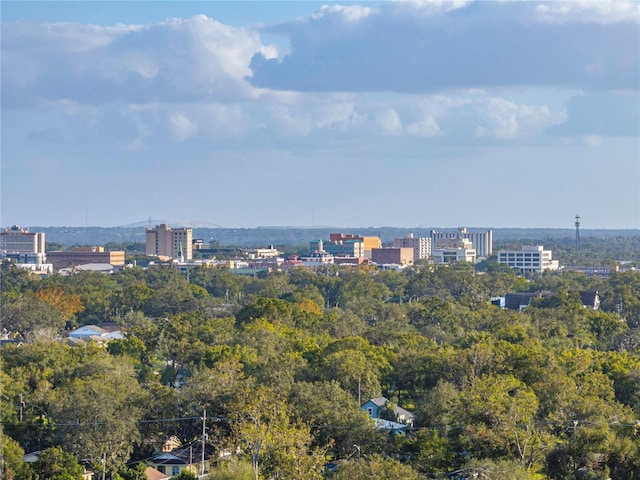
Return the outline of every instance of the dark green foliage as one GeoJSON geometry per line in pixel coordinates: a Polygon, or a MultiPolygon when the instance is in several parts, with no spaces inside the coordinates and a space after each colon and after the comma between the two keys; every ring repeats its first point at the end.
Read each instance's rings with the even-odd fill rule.
{"type": "Polygon", "coordinates": [[[199,445],[203,411],[207,409],[207,449],[227,452],[232,459],[212,465],[212,478],[287,478],[303,480],[319,478],[324,457],[343,460],[334,478],[416,478],[460,470],[485,478],[552,479],[605,478],[624,480],[640,478],[640,426],[636,423],[640,413],[640,273],[618,273],[603,281],[572,273],[546,274],[529,282],[488,261],[481,275],[468,268],[431,268],[426,264],[401,273],[376,271],[370,267],[314,271],[304,268],[258,278],[239,277],[228,270],[195,268],[188,279],[168,265],[127,269],[110,276],[92,274],[34,279],[6,265],[2,267],[3,325],[33,343],[0,347],[1,411],[6,436],[5,455],[14,476],[34,473],[20,462],[20,452],[62,447],[49,465],[63,465],[56,478],[76,478],[70,457],[86,459],[99,468],[104,457],[107,475],[126,480],[139,480],[140,468],[125,467],[125,462],[147,459],[172,435],[185,444],[199,445]],[[77,314],[77,323],[117,320],[125,333],[124,339],[71,347],[53,338],[65,327],[57,310],[33,295],[45,289],[79,297],[84,309],[77,314]],[[379,395],[391,400],[381,417],[397,421],[393,406],[402,406],[417,416],[406,436],[392,436],[377,427],[359,405],[379,395]],[[489,297],[511,291],[534,291],[549,289],[557,295],[537,300],[525,311],[503,311],[489,304],[489,297]],[[575,292],[585,288],[598,288],[602,302],[599,311],[582,307],[575,292]],[[252,441],[258,438],[270,446],[263,452],[252,441]],[[255,464],[242,461],[254,454],[255,464]]]}

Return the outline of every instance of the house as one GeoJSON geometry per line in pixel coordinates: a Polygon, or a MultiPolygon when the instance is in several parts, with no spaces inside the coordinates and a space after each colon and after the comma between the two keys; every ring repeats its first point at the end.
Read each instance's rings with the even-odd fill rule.
{"type": "MultiPolygon", "coordinates": [[[[38,461],[42,451],[38,450],[38,451],[31,452],[23,455],[23,461],[30,464],[38,461]]],[[[82,479],[85,480],[94,480],[94,472],[87,469],[83,464],[83,468],[82,479]]]]}
{"type": "Polygon", "coordinates": [[[600,301],[599,296],[597,290],[585,290],[583,291],[579,291],[580,298],[582,303],[584,307],[589,308],[593,310],[597,310],[600,305],[600,301]]]}
{"type": "Polygon", "coordinates": [[[148,466],[147,466],[145,470],[145,475],[147,479],[148,480],[163,480],[167,478],[169,478],[169,476],[152,467],[148,466]]]}
{"type": "MultiPolygon", "coordinates": [[[[175,449],[169,452],[160,452],[154,456],[149,462],[149,466],[168,476],[174,476],[180,474],[181,471],[188,470],[198,475],[202,470],[202,444],[198,441],[193,444],[175,449]]],[[[208,453],[205,449],[205,454],[204,471],[209,471],[209,466],[208,453]]]]}
{"type": "Polygon", "coordinates": [[[546,291],[541,291],[537,292],[534,292],[507,293],[504,298],[504,308],[512,310],[522,310],[528,307],[531,303],[534,298],[544,298],[556,295],[552,292],[546,291]]]}
{"type": "MultiPolygon", "coordinates": [[[[533,299],[552,297],[557,294],[549,291],[540,291],[538,292],[530,292],[508,293],[503,297],[492,298],[491,303],[504,309],[517,310],[522,310],[531,305],[533,299]]],[[[599,296],[597,290],[586,290],[578,292],[582,305],[593,310],[598,310],[600,303],[599,296]]]]}
{"type": "Polygon", "coordinates": [[[94,325],[85,325],[69,332],[68,338],[73,341],[78,340],[95,340],[100,342],[115,339],[120,339],[124,338],[119,326],[110,324],[112,325],[105,325],[101,327],[94,325]]]}
{"type": "Polygon", "coordinates": [[[368,413],[370,417],[374,420],[377,428],[387,430],[393,433],[404,433],[408,427],[413,426],[414,419],[414,415],[410,412],[398,406],[393,406],[393,411],[396,421],[383,418],[382,417],[386,410],[389,400],[384,397],[380,397],[371,399],[364,403],[360,408],[368,413]]]}

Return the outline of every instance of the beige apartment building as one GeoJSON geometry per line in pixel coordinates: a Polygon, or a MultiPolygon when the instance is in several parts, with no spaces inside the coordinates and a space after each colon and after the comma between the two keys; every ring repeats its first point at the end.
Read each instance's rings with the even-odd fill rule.
{"type": "Polygon", "coordinates": [[[149,226],[146,230],[146,254],[153,256],[173,258],[182,261],[192,261],[193,257],[192,250],[193,233],[191,228],[171,228],[166,224],[160,224],[154,228],[149,226]]]}
{"type": "Polygon", "coordinates": [[[411,233],[404,237],[398,237],[393,240],[393,248],[412,248],[414,252],[414,260],[427,259],[431,256],[431,238],[427,237],[416,237],[411,233]]]}

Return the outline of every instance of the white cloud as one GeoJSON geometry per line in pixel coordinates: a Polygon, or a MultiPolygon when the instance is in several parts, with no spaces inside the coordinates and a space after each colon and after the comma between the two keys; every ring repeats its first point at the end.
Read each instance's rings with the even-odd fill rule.
{"type": "Polygon", "coordinates": [[[426,137],[434,137],[443,135],[442,131],[434,118],[429,116],[421,120],[422,121],[412,123],[407,126],[407,133],[417,136],[426,137]]]}
{"type": "Polygon", "coordinates": [[[399,116],[397,111],[393,108],[386,108],[377,112],[375,118],[376,118],[376,122],[379,127],[384,133],[392,135],[400,135],[403,131],[403,127],[402,122],[399,116]]]}
{"type": "Polygon", "coordinates": [[[394,9],[398,11],[406,10],[412,13],[427,14],[432,14],[443,13],[464,8],[473,3],[473,0],[392,0],[390,3],[392,4],[394,9]]]}
{"type": "Polygon", "coordinates": [[[385,92],[430,93],[469,89],[492,89],[506,87],[525,87],[611,90],[638,89],[639,82],[638,3],[624,2],[620,7],[597,1],[581,4],[480,1],[465,9],[467,2],[400,2],[381,3],[352,22],[344,21],[343,11],[336,7],[326,7],[311,17],[265,28],[265,32],[289,37],[291,52],[277,60],[269,60],[259,55],[252,60],[252,85],[273,89],[312,92],[385,92]],[[584,75],[589,70],[602,75],[584,75]]]}
{"type": "Polygon", "coordinates": [[[312,120],[309,113],[302,111],[302,112],[288,106],[281,105],[270,108],[271,115],[269,119],[273,122],[271,126],[275,135],[286,137],[295,137],[308,135],[312,130],[312,120]]]}
{"type": "Polygon", "coordinates": [[[597,135],[588,135],[583,138],[583,141],[585,145],[590,146],[601,146],[603,143],[603,139],[601,136],[597,135]]]}
{"type": "Polygon", "coordinates": [[[539,19],[551,23],[584,22],[606,24],[623,22],[640,23],[640,3],[633,1],[595,1],[591,0],[585,1],[577,1],[564,1],[546,2],[536,5],[535,11],[539,19]]]}
{"type": "Polygon", "coordinates": [[[485,124],[477,127],[474,134],[479,137],[494,137],[500,139],[510,139],[520,136],[536,134],[549,127],[563,123],[567,120],[567,114],[563,111],[554,112],[550,110],[548,106],[519,105],[500,98],[492,98],[480,103],[477,108],[479,112],[485,119],[485,124]]]}
{"type": "Polygon", "coordinates": [[[225,25],[202,14],[186,19],[171,19],[155,24],[141,25],[118,25],[106,27],[68,23],[46,24],[2,24],[3,93],[15,104],[29,103],[38,98],[53,100],[65,99],[87,104],[118,101],[133,103],[204,101],[231,101],[255,96],[255,89],[248,84],[246,78],[252,74],[249,63],[257,52],[269,59],[279,55],[275,47],[262,44],[257,32],[225,25]]]}
{"type": "Polygon", "coordinates": [[[192,138],[197,134],[198,130],[197,123],[182,114],[174,114],[169,118],[170,130],[171,135],[174,140],[179,142],[183,142],[192,138]]]}
{"type": "Polygon", "coordinates": [[[328,17],[337,17],[348,22],[356,22],[370,16],[375,11],[371,8],[358,5],[343,6],[339,5],[324,5],[319,8],[319,10],[310,16],[315,20],[324,19],[328,17]]]}

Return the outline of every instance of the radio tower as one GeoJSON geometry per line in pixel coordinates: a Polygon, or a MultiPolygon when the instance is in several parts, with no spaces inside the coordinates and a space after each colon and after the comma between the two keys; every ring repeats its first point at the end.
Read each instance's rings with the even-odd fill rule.
{"type": "Polygon", "coordinates": [[[575,216],[575,226],[576,230],[575,245],[576,251],[579,251],[580,247],[580,236],[579,232],[580,224],[580,217],[577,213],[575,216]]]}

